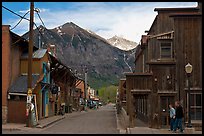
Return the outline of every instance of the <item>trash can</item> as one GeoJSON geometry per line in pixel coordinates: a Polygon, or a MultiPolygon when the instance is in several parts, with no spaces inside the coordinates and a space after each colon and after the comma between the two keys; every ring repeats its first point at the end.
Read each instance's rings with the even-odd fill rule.
{"type": "Polygon", "coordinates": [[[65,107],[65,113],[68,113],[69,111],[67,104],[65,107]]]}
{"type": "Polygon", "coordinates": [[[72,113],[72,104],[70,104],[69,107],[69,113],[72,113]]]}
{"type": "Polygon", "coordinates": [[[60,111],[59,114],[64,115],[65,113],[65,103],[62,103],[60,107],[60,111]]]}

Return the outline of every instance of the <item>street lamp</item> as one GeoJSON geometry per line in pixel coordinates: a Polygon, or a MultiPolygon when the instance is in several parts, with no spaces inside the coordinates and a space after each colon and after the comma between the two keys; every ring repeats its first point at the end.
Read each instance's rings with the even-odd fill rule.
{"type": "Polygon", "coordinates": [[[189,101],[188,106],[188,123],[187,127],[190,127],[188,128],[192,127],[191,123],[191,119],[190,110],[191,112],[190,107],[190,75],[192,72],[193,67],[192,66],[189,62],[185,67],[185,70],[187,74],[188,82],[188,103],[189,101]]]}

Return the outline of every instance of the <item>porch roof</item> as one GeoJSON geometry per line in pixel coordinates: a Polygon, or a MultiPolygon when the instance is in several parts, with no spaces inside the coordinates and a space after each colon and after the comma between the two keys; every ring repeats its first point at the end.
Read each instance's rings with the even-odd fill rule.
{"type": "MultiPolygon", "coordinates": [[[[28,91],[27,86],[27,82],[28,76],[26,75],[21,75],[21,76],[17,78],[15,82],[11,85],[8,91],[8,93],[20,93],[27,94],[27,89],[28,91]]],[[[35,87],[40,77],[40,75],[32,75],[32,88],[36,88],[35,87]]]]}

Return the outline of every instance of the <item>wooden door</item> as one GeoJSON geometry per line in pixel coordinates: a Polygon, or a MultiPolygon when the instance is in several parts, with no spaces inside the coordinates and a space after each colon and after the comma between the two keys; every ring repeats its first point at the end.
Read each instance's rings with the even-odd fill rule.
{"type": "Polygon", "coordinates": [[[8,123],[26,123],[26,96],[20,96],[18,97],[23,97],[25,98],[20,98],[20,100],[8,100],[8,123]]]}
{"type": "Polygon", "coordinates": [[[169,106],[170,102],[172,104],[174,104],[174,96],[161,96],[160,99],[160,109],[161,117],[160,121],[162,129],[163,128],[168,128],[170,124],[169,111],[169,106]]]}

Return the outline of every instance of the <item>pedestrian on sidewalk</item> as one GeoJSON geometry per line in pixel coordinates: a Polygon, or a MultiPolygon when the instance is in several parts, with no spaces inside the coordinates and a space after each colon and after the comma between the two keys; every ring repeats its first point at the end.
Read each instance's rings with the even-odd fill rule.
{"type": "Polygon", "coordinates": [[[173,129],[175,122],[175,110],[172,105],[173,104],[169,104],[169,106],[170,110],[169,108],[170,116],[170,130],[168,131],[173,131],[173,129]]]}
{"type": "Polygon", "coordinates": [[[179,128],[181,133],[183,133],[182,123],[183,113],[183,107],[181,106],[179,101],[176,101],[175,103],[176,111],[175,120],[173,132],[176,132],[177,128],[179,128]]]}

